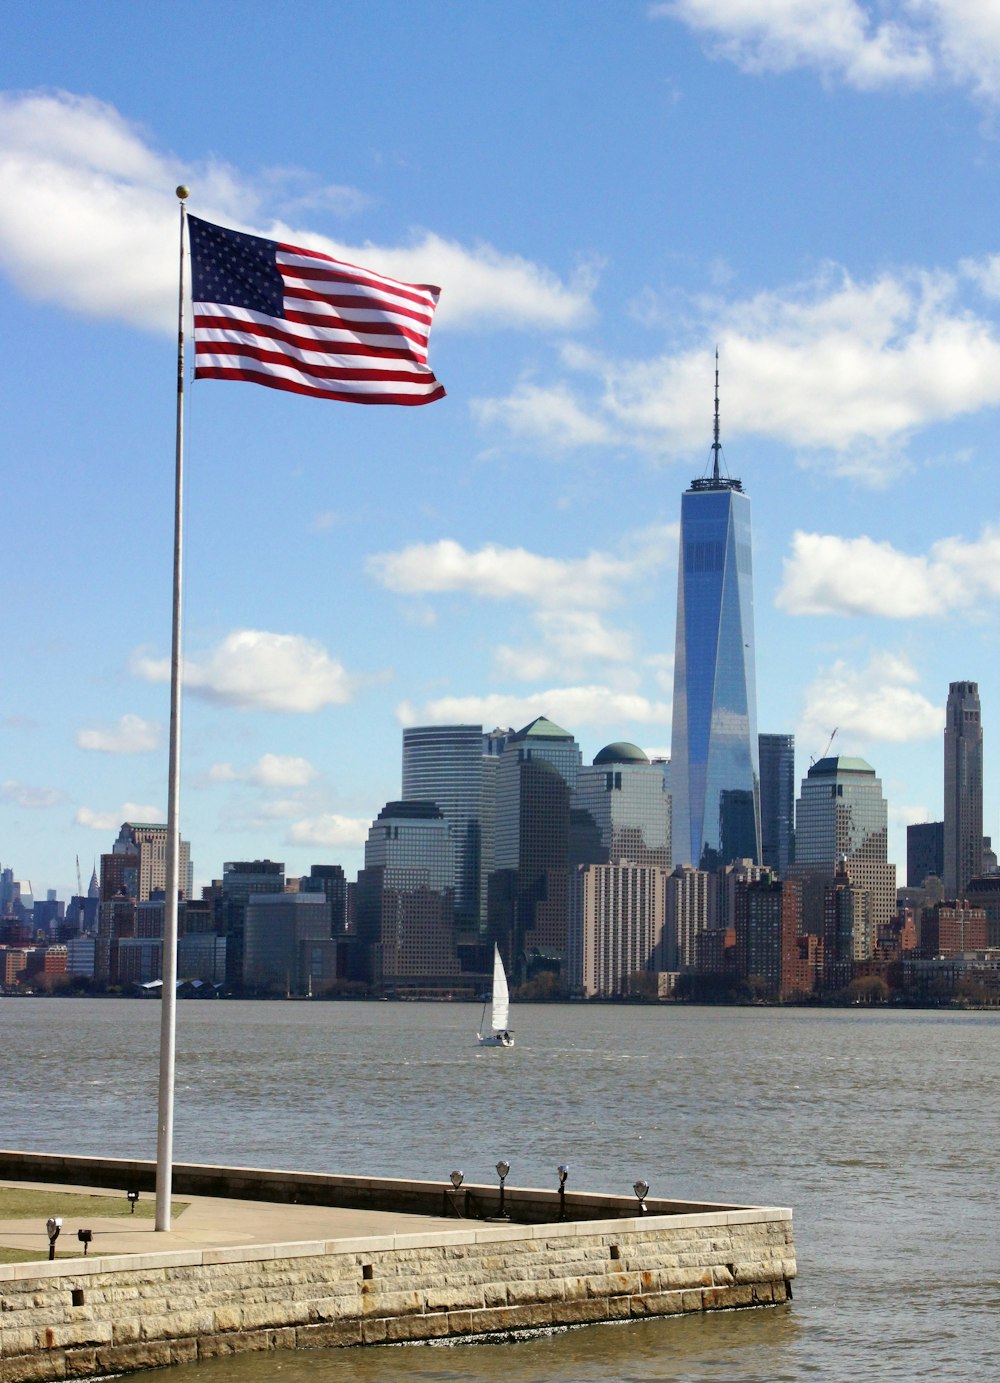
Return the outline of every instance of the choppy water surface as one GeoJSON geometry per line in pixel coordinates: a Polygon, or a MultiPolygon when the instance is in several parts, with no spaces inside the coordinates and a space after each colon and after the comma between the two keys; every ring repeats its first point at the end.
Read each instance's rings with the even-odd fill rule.
{"type": "MultiPolygon", "coordinates": [[[[556,1164],[569,1162],[571,1187],[626,1192],[640,1174],[659,1195],[793,1206],[800,1275],[790,1307],[574,1330],[505,1344],[431,1346],[242,1358],[169,1371],[174,1383],[261,1383],[280,1373],[286,1383],[339,1383],[400,1377],[408,1383],[643,1383],[647,1380],[967,1380],[1000,1378],[1000,1245],[997,1210],[1000,1119],[1000,1018],[995,1015],[792,1010],[521,1006],[512,1011],[518,1045],[510,1050],[477,1048],[478,1007],[445,1004],[191,1002],[179,1004],[175,1152],[178,1161],[214,1161],[349,1173],[442,1178],[459,1166],[470,1180],[489,1180],[500,1156],[511,1162],[510,1184],[554,1185],[556,1164]]],[[[0,999],[0,1146],[95,1154],[155,1157],[159,1005],[150,1002],[0,999]]]]}

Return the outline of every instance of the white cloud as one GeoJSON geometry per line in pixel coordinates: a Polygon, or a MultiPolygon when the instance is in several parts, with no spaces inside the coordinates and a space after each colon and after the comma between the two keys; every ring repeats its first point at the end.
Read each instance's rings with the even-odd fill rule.
{"type": "Polygon", "coordinates": [[[371,820],[359,820],[335,814],[326,814],[296,822],[289,828],[288,839],[289,844],[341,847],[357,847],[363,845],[367,839],[371,820]]]}
{"type": "Polygon", "coordinates": [[[988,525],[974,543],[955,536],[935,541],[927,555],[912,556],[899,551],[889,543],[865,537],[851,538],[800,532],[793,534],[791,556],[784,559],[783,583],[775,602],[792,615],[866,615],[898,618],[939,617],[960,609],[976,609],[1000,595],[1000,528],[988,525]]]}
{"type": "MultiPolygon", "coordinates": [[[[201,661],[187,660],[183,668],[185,689],[212,701],[245,709],[310,713],[329,705],[346,703],[354,694],[360,683],[316,641],[301,636],[254,630],[235,630],[201,661]]],[[[131,660],[132,672],[146,680],[160,682],[169,680],[169,662],[138,651],[131,660]]]]}
{"type": "Polygon", "coordinates": [[[80,729],[75,736],[79,747],[85,750],[116,754],[135,754],[153,751],[159,748],[161,743],[161,728],[158,723],[145,720],[136,714],[125,714],[120,719],[116,728],[110,729],[80,729]]]}
{"type": "Polygon", "coordinates": [[[855,666],[842,659],[822,670],[805,691],[805,704],[797,732],[798,743],[805,745],[826,745],[833,728],[837,729],[837,752],[849,755],[857,751],[853,746],[882,743],[904,743],[932,739],[940,735],[944,722],[943,709],[927,700],[913,685],[918,680],[916,672],[906,659],[890,653],[879,653],[871,657],[866,666],[855,666]]]}
{"type": "Polygon", "coordinates": [[[609,422],[600,418],[581,400],[574,397],[568,385],[558,384],[548,387],[526,382],[519,384],[507,397],[474,399],[471,403],[473,415],[485,430],[500,425],[515,437],[541,443],[553,451],[570,450],[585,446],[607,446],[614,441],[614,431],[609,422]]]}
{"type": "Polygon", "coordinates": [[[910,0],[915,13],[926,14],[937,27],[942,63],[956,82],[970,85],[979,97],[992,103],[1000,99],[1000,10],[992,0],[910,0]]]}
{"type": "Polygon", "coordinates": [[[55,789],[34,786],[11,780],[0,782],[0,801],[25,809],[45,809],[56,805],[63,800],[63,793],[55,789]]]}
{"type": "Polygon", "coordinates": [[[289,787],[302,787],[318,776],[318,771],[306,758],[265,753],[255,764],[245,770],[236,770],[228,761],[211,765],[208,775],[211,781],[220,782],[242,781],[266,788],[289,787]]]}
{"type": "Polygon", "coordinates": [[[737,0],[668,0],[650,7],[653,15],[676,19],[713,38],[715,51],[750,72],[779,72],[805,66],[818,68],[826,74],[839,76],[849,84],[866,90],[899,83],[919,83],[928,80],[935,71],[935,59],[925,36],[901,13],[900,19],[876,20],[871,8],[851,0],[737,0]]]}
{"type": "Polygon", "coordinates": [[[428,231],[416,233],[408,247],[342,243],[269,215],[268,210],[302,211],[321,206],[354,211],[364,199],[355,189],[319,186],[304,170],[258,170],[245,174],[218,161],[182,159],[156,150],[148,133],[104,101],[64,92],[0,93],[0,178],[18,193],[0,201],[0,266],[24,294],[81,312],[164,332],[176,330],[177,203],[171,191],[182,180],[192,187],[191,205],[201,216],[269,237],[284,238],[405,279],[438,283],[443,289],[436,325],[569,329],[590,317],[593,270],[583,268],[567,283],[544,267],[486,244],[466,247],[428,231]]]}
{"type": "Polygon", "coordinates": [[[499,693],[482,696],[449,696],[432,700],[419,707],[410,702],[401,702],[396,711],[397,718],[403,726],[418,724],[479,723],[491,727],[498,725],[519,727],[542,715],[565,726],[594,725],[619,726],[638,723],[669,725],[671,721],[670,703],[651,701],[643,695],[596,686],[554,688],[524,696],[515,696],[499,693]]]}
{"type": "Polygon", "coordinates": [[[635,656],[635,639],[627,631],[609,627],[596,612],[589,611],[542,610],[534,612],[533,619],[542,638],[541,646],[517,648],[502,644],[494,650],[494,666],[499,677],[511,677],[520,681],[536,681],[555,675],[571,675],[591,662],[631,664],[635,656]]]}
{"type": "Polygon", "coordinates": [[[80,807],[76,812],[74,818],[75,824],[104,832],[118,830],[122,823],[129,821],[136,822],[166,822],[166,814],[160,807],[127,802],[117,811],[97,811],[85,806],[80,807]]]}
{"type": "MultiPolygon", "coordinates": [[[[705,300],[695,305],[702,338],[718,342],[722,361],[722,441],[748,434],[778,440],[806,458],[819,456],[829,468],[875,484],[886,484],[898,467],[887,464],[918,428],[1000,403],[1000,343],[993,323],[972,313],[958,299],[959,290],[978,274],[981,287],[1000,277],[987,265],[963,264],[957,273],[899,272],[858,284],[844,270],[829,268],[810,281],[737,301],[705,300]]],[[[583,385],[556,380],[546,387],[533,386],[528,409],[520,386],[507,397],[479,402],[479,417],[508,428],[521,440],[530,435],[541,448],[614,444],[658,456],[687,456],[700,447],[707,453],[709,430],[707,410],[715,361],[707,350],[681,351],[646,360],[615,359],[568,346],[560,353],[563,369],[587,377],[583,385]],[[568,400],[583,421],[560,432],[549,426],[549,413],[568,412],[568,400]]]]}
{"type": "Polygon", "coordinates": [[[829,0],[660,0],[649,7],[652,17],[678,20],[707,38],[712,55],[725,58],[751,73],[782,72],[802,68],[816,69],[825,79],[838,80],[861,90],[917,86],[946,81],[970,88],[979,99],[994,104],[1000,97],[1000,8],[991,0],[829,0]]]}
{"type": "Polygon", "coordinates": [[[446,538],[430,544],[415,543],[397,552],[372,555],[366,563],[367,573],[388,589],[405,596],[460,592],[482,598],[501,600],[518,599],[543,608],[566,609],[612,605],[619,597],[618,586],[643,578],[673,555],[676,542],[676,527],[656,526],[631,535],[623,543],[627,556],[596,552],[577,559],[552,558],[523,549],[487,544],[473,552],[446,538]]]}
{"type": "Polygon", "coordinates": [[[923,805],[897,805],[889,804],[888,811],[890,827],[905,831],[906,826],[928,822],[932,819],[927,807],[923,805]]]}

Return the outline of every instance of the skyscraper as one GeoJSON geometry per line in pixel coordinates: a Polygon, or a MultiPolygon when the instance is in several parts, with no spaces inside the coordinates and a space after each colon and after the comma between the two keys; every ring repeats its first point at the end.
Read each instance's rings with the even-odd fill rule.
{"type": "Polygon", "coordinates": [[[837,756],[823,758],[811,766],[802,784],[796,810],[796,849],[794,874],[828,881],[841,872],[852,887],[863,891],[869,899],[863,939],[856,943],[855,960],[871,956],[883,927],[887,927],[895,912],[896,896],[895,866],[887,861],[887,806],[875,770],[863,759],[837,756]]]}
{"type": "Polygon", "coordinates": [[[721,476],[717,369],[712,476],[695,479],[682,498],[677,607],[671,769],[673,808],[673,862],[711,869],[737,858],[760,859],[760,810],[755,675],[750,503],[740,480],[721,476]]]}
{"type": "Polygon", "coordinates": [[[244,937],[246,907],[251,895],[276,894],[283,892],[285,880],[285,863],[262,860],[224,862],[221,898],[221,911],[223,932],[227,939],[226,967],[227,981],[232,988],[239,988],[243,979],[244,937]]]}
{"type": "Polygon", "coordinates": [[[481,853],[483,798],[483,733],[481,725],[443,725],[407,728],[403,731],[402,798],[407,801],[416,800],[436,803],[450,827],[455,857],[455,916],[459,930],[479,930],[481,920],[481,853]]]}
{"type": "Polygon", "coordinates": [[[388,802],[371,826],[365,848],[365,866],[357,878],[356,925],[360,945],[365,949],[370,980],[381,988],[450,987],[459,972],[454,929],[454,856],[450,826],[435,802],[411,801],[388,802]]]}
{"type": "Polygon", "coordinates": [[[944,880],[945,899],[954,900],[963,897],[969,880],[982,872],[983,844],[983,741],[978,684],[974,682],[952,682],[949,687],[944,738],[944,880]]]}
{"type": "Polygon", "coordinates": [[[944,874],[944,822],[938,821],[907,825],[907,887],[912,888],[921,888],[928,876],[933,875],[943,880],[944,874]]]}
{"type": "Polygon", "coordinates": [[[573,806],[586,809],[601,832],[601,841],[611,864],[628,863],[670,869],[670,799],[661,764],[651,764],[645,753],[634,744],[617,742],[603,748],[596,756],[592,765],[579,768],[573,806]]]}
{"type": "Polygon", "coordinates": [[[765,734],[758,736],[760,775],[761,863],[776,872],[781,879],[787,878],[794,855],[794,734],[765,734]]]}
{"type": "MultiPolygon", "coordinates": [[[[112,855],[135,856],[135,898],[145,901],[157,890],[162,891],[166,885],[166,866],[167,824],[126,822],[122,824],[117,838],[112,848],[112,855]]],[[[186,899],[192,894],[192,871],[189,843],[181,839],[179,861],[180,891],[186,899]]]]}
{"type": "Polygon", "coordinates": [[[571,893],[567,975],[572,989],[588,994],[626,994],[635,972],[661,967],[665,881],[670,869],[670,798],[661,762],[652,764],[642,750],[629,742],[616,742],[601,749],[592,765],[579,768],[571,818],[571,893]],[[574,870],[574,844],[582,846],[579,865],[574,870]],[[581,819],[574,833],[574,818],[581,819]],[[589,825],[591,837],[583,835],[589,825]]]}

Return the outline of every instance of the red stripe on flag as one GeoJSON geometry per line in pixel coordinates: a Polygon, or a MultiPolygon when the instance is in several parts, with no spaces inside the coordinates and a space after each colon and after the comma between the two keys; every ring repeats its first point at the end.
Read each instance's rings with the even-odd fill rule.
{"type": "Polygon", "coordinates": [[[383,391],[376,393],[355,393],[320,387],[313,387],[252,370],[221,367],[199,367],[196,371],[196,377],[246,381],[286,391],[322,397],[340,401],[371,404],[396,404],[406,406],[420,405],[435,401],[446,396],[443,386],[436,382],[434,389],[428,394],[396,394],[383,391]]]}

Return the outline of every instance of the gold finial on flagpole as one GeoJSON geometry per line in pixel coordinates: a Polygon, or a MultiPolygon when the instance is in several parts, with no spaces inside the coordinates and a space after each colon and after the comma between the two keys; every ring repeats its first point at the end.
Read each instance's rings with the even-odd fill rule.
{"type": "Polygon", "coordinates": [[[186,200],[190,194],[190,189],[185,185],[179,185],[176,189],[176,195],[182,202],[186,200]]]}

